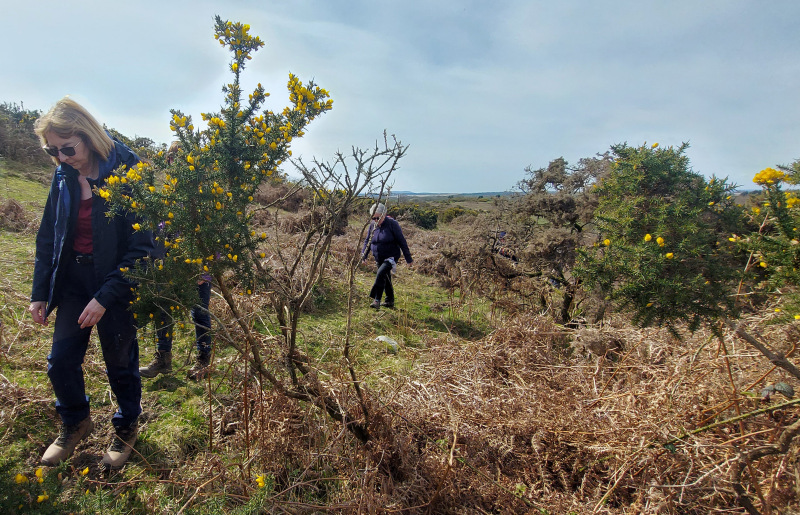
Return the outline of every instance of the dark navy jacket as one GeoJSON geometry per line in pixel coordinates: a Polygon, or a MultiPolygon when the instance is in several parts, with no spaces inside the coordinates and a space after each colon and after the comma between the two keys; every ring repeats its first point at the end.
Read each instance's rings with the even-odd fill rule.
{"type": "MultiPolygon", "coordinates": [[[[80,205],[80,186],[78,182],[78,171],[63,162],[55,171],[36,240],[36,251],[31,302],[47,301],[47,315],[57,306],[63,295],[63,285],[68,261],[73,258],[73,248],[74,232],[80,205]]],[[[149,231],[136,231],[131,227],[137,221],[133,214],[123,211],[107,217],[110,206],[104,198],[93,194],[92,217],[94,271],[97,283],[101,285],[94,297],[106,310],[117,304],[128,305],[133,296],[131,288],[135,285],[124,277],[119,268],[133,267],[136,261],[150,254],[153,250],[153,237],[149,231]]],[[[135,166],[139,161],[138,156],[121,143],[115,141],[115,146],[107,161],[100,161],[98,180],[88,180],[91,187],[102,187],[115,169],[122,165],[135,166]]]]}
{"type": "Polygon", "coordinates": [[[406,262],[411,264],[413,261],[408,246],[398,222],[387,215],[380,226],[377,226],[375,222],[371,223],[362,251],[362,259],[366,259],[371,251],[377,262],[379,264],[391,257],[398,261],[402,252],[406,262]]]}

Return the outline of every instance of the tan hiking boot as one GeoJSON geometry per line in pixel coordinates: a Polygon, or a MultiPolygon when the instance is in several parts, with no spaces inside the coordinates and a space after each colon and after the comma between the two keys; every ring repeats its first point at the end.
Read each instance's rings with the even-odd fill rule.
{"type": "Polygon", "coordinates": [[[134,424],[126,428],[117,428],[111,444],[109,448],[102,458],[102,465],[111,469],[119,469],[126,463],[130,455],[137,440],[138,430],[138,424],[134,424]]]}
{"type": "Polygon", "coordinates": [[[207,377],[210,373],[210,355],[199,354],[197,358],[195,365],[191,368],[187,374],[188,378],[193,380],[198,381],[207,377]]]}
{"type": "Polygon", "coordinates": [[[55,466],[67,459],[71,456],[77,444],[82,440],[89,436],[94,427],[93,421],[88,417],[78,423],[73,425],[62,424],[59,435],[53,443],[46,450],[41,459],[42,464],[48,466],[55,466]]]}
{"type": "Polygon", "coordinates": [[[151,363],[144,367],[139,367],[139,372],[142,377],[149,378],[153,378],[160,374],[167,374],[172,372],[172,353],[169,351],[159,351],[157,350],[151,363]]]}

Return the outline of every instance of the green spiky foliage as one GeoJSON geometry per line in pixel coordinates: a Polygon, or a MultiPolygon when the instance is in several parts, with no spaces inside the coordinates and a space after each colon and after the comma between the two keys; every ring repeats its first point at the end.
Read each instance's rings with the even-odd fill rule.
{"type": "Polygon", "coordinates": [[[691,170],[685,150],[688,146],[661,148],[657,145],[632,147],[622,144],[611,147],[614,161],[610,175],[596,188],[601,200],[595,214],[599,238],[592,248],[582,250],[578,272],[589,286],[599,287],[618,308],[632,312],[634,323],[639,326],[663,325],[673,330],[676,322],[685,321],[692,331],[702,324],[737,314],[736,290],[745,268],[747,256],[728,241],[730,234],[743,232],[746,226],[742,208],[736,205],[733,198],[735,187],[715,177],[708,180],[691,170]]]}
{"type": "Polygon", "coordinates": [[[800,285],[800,218],[800,199],[795,191],[784,187],[797,182],[798,161],[791,166],[779,169],[767,168],[757,173],[753,180],[763,188],[759,206],[755,206],[750,213],[753,223],[758,225],[759,230],[743,236],[735,235],[730,239],[753,254],[749,266],[760,274],[763,280],[758,285],[767,292],[780,291],[784,294],[782,300],[785,307],[785,316],[800,318],[800,299],[795,292],[795,287],[800,285]]]}
{"type": "Polygon", "coordinates": [[[251,223],[254,194],[262,183],[279,179],[278,167],[291,156],[290,145],[294,138],[303,137],[307,124],[333,107],[328,93],[311,81],[304,84],[291,73],[287,84],[291,105],[277,112],[263,107],[269,95],[260,84],[246,98],[240,85],[240,78],[253,54],[265,44],[256,36],[251,36],[249,25],[222,20],[216,16],[214,37],[233,54],[229,66],[233,80],[222,88],[225,98],[221,111],[201,114],[205,127],[196,127],[191,117],[178,110],[172,110],[171,128],[180,144],[175,152],[160,152],[151,160],[110,179],[100,194],[120,208],[135,211],[143,220],[135,229],[153,231],[164,254],[138,270],[126,271],[140,284],[136,316],[152,318],[159,309],[182,310],[181,306],[191,306],[196,300],[196,282],[208,275],[222,283],[225,276],[246,294],[258,287],[265,288],[271,275],[258,272],[263,254],[258,245],[267,236],[256,233],[251,223]]]}

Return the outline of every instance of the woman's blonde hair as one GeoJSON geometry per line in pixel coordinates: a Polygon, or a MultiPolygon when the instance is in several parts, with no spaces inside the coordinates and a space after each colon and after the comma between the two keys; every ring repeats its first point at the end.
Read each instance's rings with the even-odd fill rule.
{"type": "MultiPolygon", "coordinates": [[[[51,132],[63,138],[68,138],[76,135],[80,137],[83,143],[104,160],[108,159],[114,147],[113,141],[96,119],[82,106],[71,98],[67,96],[58,101],[48,112],[40,117],[36,122],[34,130],[43,146],[47,146],[46,134],[51,132]]],[[[57,156],[53,161],[60,164],[57,156]]]]}
{"type": "Polygon", "coordinates": [[[172,162],[178,154],[181,149],[181,145],[179,141],[173,141],[168,149],[166,153],[166,159],[168,164],[171,164],[172,162]]]}

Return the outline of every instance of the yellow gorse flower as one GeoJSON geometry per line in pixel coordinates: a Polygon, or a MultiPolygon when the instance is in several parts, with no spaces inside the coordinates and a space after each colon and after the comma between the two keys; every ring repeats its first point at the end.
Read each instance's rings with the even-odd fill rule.
{"type": "Polygon", "coordinates": [[[752,181],[763,186],[769,186],[777,183],[785,179],[786,176],[784,172],[773,169],[768,167],[758,172],[754,177],[752,181]]]}
{"type": "Polygon", "coordinates": [[[652,240],[652,237],[649,233],[644,236],[644,241],[648,242],[652,240]]]}

